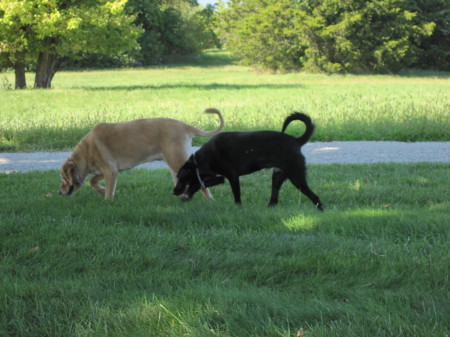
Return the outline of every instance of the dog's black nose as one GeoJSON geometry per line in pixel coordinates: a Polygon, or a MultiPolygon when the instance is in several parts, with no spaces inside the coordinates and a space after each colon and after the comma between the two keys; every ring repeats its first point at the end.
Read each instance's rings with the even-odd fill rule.
{"type": "Polygon", "coordinates": [[[181,198],[182,201],[185,202],[189,201],[191,199],[186,195],[182,195],[181,198]]]}

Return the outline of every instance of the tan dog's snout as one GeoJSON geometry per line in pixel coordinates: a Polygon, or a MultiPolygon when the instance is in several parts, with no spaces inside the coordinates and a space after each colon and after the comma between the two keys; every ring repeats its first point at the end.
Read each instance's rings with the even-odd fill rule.
{"type": "Polygon", "coordinates": [[[61,179],[60,187],[59,190],[59,194],[62,195],[70,195],[77,189],[82,185],[78,183],[78,182],[76,178],[76,167],[72,161],[68,160],[64,164],[61,169],[60,175],[61,179]]]}

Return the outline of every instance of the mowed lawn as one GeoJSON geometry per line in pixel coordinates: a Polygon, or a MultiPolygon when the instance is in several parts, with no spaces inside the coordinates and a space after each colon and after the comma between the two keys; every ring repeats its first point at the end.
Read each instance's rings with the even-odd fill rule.
{"type": "MultiPolygon", "coordinates": [[[[280,130],[285,117],[293,111],[302,111],[310,115],[317,127],[312,141],[351,140],[388,140],[411,141],[439,140],[444,141],[450,140],[450,73],[412,72],[402,76],[327,75],[298,73],[282,74],[258,73],[249,68],[233,65],[224,53],[209,53],[192,64],[144,69],[129,69],[69,72],[57,72],[53,81],[53,90],[0,90],[0,151],[23,151],[71,149],[96,123],[122,121],[151,117],[169,117],[178,119],[202,128],[211,129],[219,125],[214,116],[202,114],[204,109],[214,107],[221,110],[227,123],[226,131],[262,129],[280,130]]],[[[14,74],[1,74],[3,83],[13,84],[14,74]]],[[[293,134],[302,133],[300,126],[294,123],[288,131],[293,134]]],[[[31,86],[34,78],[29,74],[28,82],[31,86]]],[[[195,140],[196,145],[205,141],[200,138],[195,140]]]]}
{"type": "MultiPolygon", "coordinates": [[[[0,336],[224,336],[321,336],[388,336],[449,337],[450,325],[450,164],[420,163],[412,164],[340,165],[308,165],[308,183],[324,202],[327,211],[320,212],[288,182],[282,188],[278,207],[268,208],[272,172],[265,170],[241,178],[242,206],[234,205],[229,183],[212,188],[215,201],[205,200],[200,194],[187,204],[172,195],[173,184],[168,170],[133,170],[120,173],[115,201],[105,201],[86,184],[71,197],[58,196],[58,171],[0,174],[0,336]]],[[[51,90],[7,90],[14,74],[5,74],[0,91],[0,151],[69,150],[97,122],[161,116],[176,118],[209,130],[218,126],[214,116],[201,114],[207,106],[221,109],[229,130],[281,129],[283,118],[294,110],[308,112],[318,127],[312,140],[450,140],[450,82],[448,74],[415,72],[400,76],[355,76],[307,74],[262,74],[230,63],[223,53],[210,53],[193,64],[169,67],[57,73],[51,90]]],[[[302,128],[293,122],[288,133],[301,134],[302,128]]],[[[196,145],[206,140],[196,138],[196,145]]]]}

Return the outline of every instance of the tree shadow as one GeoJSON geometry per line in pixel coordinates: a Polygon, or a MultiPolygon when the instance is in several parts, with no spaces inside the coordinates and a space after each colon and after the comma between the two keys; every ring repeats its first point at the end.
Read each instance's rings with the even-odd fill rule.
{"type": "Polygon", "coordinates": [[[176,60],[168,65],[169,67],[174,68],[187,66],[202,67],[202,68],[228,66],[236,64],[240,60],[237,58],[232,56],[228,53],[221,50],[209,50],[209,51],[202,53],[198,55],[187,58],[185,57],[179,62],[176,60]]]}
{"type": "Polygon", "coordinates": [[[81,89],[91,91],[107,91],[116,90],[120,91],[147,90],[183,89],[211,90],[231,90],[254,89],[298,89],[306,87],[301,84],[237,84],[215,83],[211,83],[209,84],[174,84],[152,85],[142,85],[120,86],[91,87],[76,87],[73,89],[81,89]]]}
{"type": "Polygon", "coordinates": [[[450,78],[450,72],[448,71],[444,71],[425,69],[407,69],[400,72],[399,72],[397,76],[401,77],[410,78],[433,78],[446,79],[450,78]]]}

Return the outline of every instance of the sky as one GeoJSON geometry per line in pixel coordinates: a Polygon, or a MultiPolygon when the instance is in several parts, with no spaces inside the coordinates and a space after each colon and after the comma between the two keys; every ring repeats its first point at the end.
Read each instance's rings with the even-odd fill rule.
{"type": "Polygon", "coordinates": [[[217,0],[198,0],[198,2],[200,5],[213,4],[219,1],[217,0]]]}

